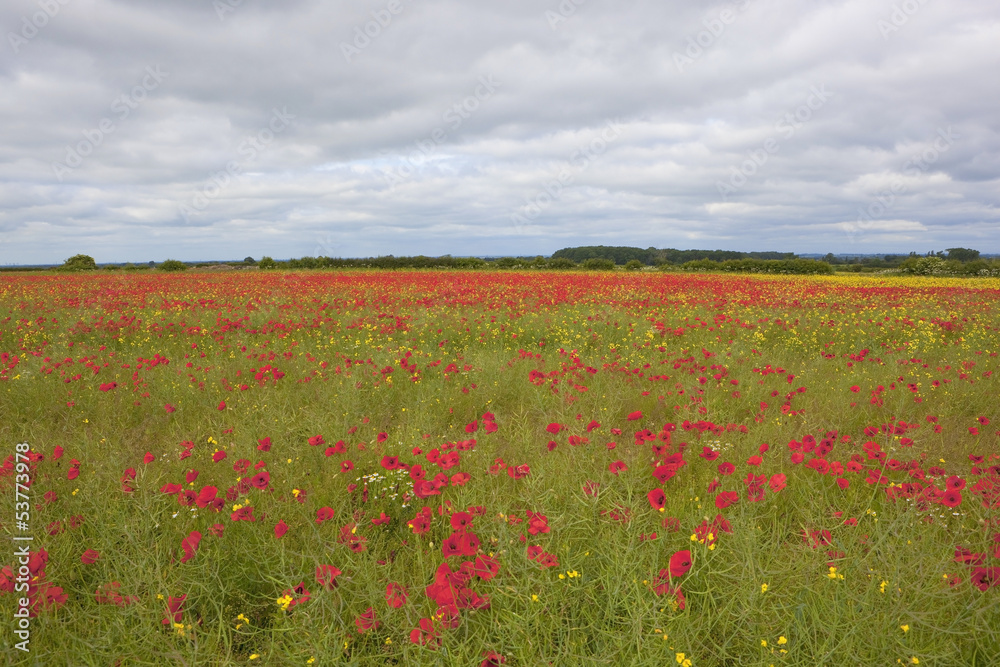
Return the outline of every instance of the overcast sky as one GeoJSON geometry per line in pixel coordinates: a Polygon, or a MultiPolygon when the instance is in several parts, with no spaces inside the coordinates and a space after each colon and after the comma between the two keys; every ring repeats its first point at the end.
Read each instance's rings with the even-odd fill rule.
{"type": "Polygon", "coordinates": [[[103,262],[318,256],[548,254],[562,247],[595,244],[808,252],[922,252],[960,245],[1000,253],[1000,4],[976,0],[741,0],[735,3],[613,0],[129,0],[3,0],[0,17],[0,263],[58,263],[79,252],[103,262]]]}

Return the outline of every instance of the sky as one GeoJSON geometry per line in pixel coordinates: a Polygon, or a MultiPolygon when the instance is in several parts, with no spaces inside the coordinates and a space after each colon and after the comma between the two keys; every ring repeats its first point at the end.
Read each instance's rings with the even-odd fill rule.
{"type": "Polygon", "coordinates": [[[745,0],[729,3],[671,0],[281,0],[4,0],[0,16],[0,264],[58,263],[80,252],[101,262],[397,255],[547,255],[564,246],[596,245],[835,253],[923,252],[957,246],[1000,253],[1000,4],[975,0],[745,0]]]}

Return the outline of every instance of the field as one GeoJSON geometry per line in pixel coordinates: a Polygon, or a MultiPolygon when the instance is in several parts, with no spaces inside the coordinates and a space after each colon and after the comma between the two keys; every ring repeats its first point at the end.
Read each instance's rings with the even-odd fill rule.
{"type": "Polygon", "coordinates": [[[708,276],[675,273],[361,272],[3,275],[0,284],[0,476],[2,530],[11,540],[0,561],[1,661],[14,665],[732,665],[997,665],[1000,657],[1000,281],[914,278],[708,276]]]}

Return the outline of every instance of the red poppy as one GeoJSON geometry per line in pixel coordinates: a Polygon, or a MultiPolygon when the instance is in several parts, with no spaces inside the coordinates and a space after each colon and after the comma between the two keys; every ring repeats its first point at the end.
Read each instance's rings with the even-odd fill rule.
{"type": "Polygon", "coordinates": [[[451,486],[464,486],[471,478],[470,473],[463,472],[459,472],[451,477],[451,486]]]}
{"type": "Polygon", "coordinates": [[[703,451],[699,456],[709,461],[713,461],[717,459],[720,453],[716,451],[707,446],[703,446],[703,451]]]}
{"type": "Polygon", "coordinates": [[[957,490],[952,489],[946,491],[940,498],[939,502],[944,505],[950,508],[954,508],[961,504],[962,500],[961,492],[957,490]]]}
{"type": "Polygon", "coordinates": [[[622,471],[624,471],[628,469],[626,464],[622,460],[617,460],[611,463],[610,463],[608,467],[610,472],[617,475],[622,471]]]}
{"type": "Polygon", "coordinates": [[[219,462],[227,457],[226,451],[221,450],[214,453],[212,458],[213,462],[219,462]]]}
{"type": "Polygon", "coordinates": [[[154,460],[155,462],[155,457],[152,453],[148,452],[147,452],[144,457],[143,462],[144,464],[148,464],[153,462],[154,460]]]}
{"type": "Polygon", "coordinates": [[[993,567],[989,568],[977,567],[973,571],[970,577],[970,583],[981,591],[985,591],[994,586],[1000,585],[1000,567],[993,567]]]}
{"type": "Polygon", "coordinates": [[[350,472],[355,467],[351,461],[347,460],[342,462],[341,468],[341,472],[344,473],[350,472]]]}
{"type": "Polygon", "coordinates": [[[99,552],[93,549],[87,549],[81,556],[81,562],[84,564],[93,564],[98,560],[100,556],[99,552]]]}
{"type": "Polygon", "coordinates": [[[258,445],[257,449],[260,451],[269,452],[271,448],[272,444],[270,436],[265,438],[258,440],[258,445]]]}
{"type": "Polygon", "coordinates": [[[308,444],[311,446],[317,446],[325,444],[323,436],[320,434],[308,438],[308,444]]]}
{"type": "Polygon", "coordinates": [[[735,470],[734,464],[728,462],[724,462],[718,465],[718,471],[720,475],[731,475],[735,470]]]}
{"type": "Polygon", "coordinates": [[[629,421],[633,421],[641,419],[643,415],[641,411],[635,411],[628,414],[626,419],[629,421]]]}
{"type": "Polygon", "coordinates": [[[472,517],[469,513],[462,511],[451,514],[450,523],[454,531],[463,531],[471,528],[473,522],[472,517]]]}
{"type": "Polygon", "coordinates": [[[375,610],[370,607],[362,614],[355,619],[354,620],[354,625],[356,625],[358,629],[358,633],[361,634],[373,628],[377,628],[382,622],[375,619],[375,610]]]}
{"type": "Polygon", "coordinates": [[[337,586],[336,578],[342,573],[339,569],[331,565],[318,565],[316,569],[315,575],[317,583],[324,588],[331,589],[337,586]]]}
{"type": "Polygon", "coordinates": [[[183,539],[181,545],[184,551],[184,555],[179,562],[184,563],[193,558],[203,535],[197,531],[192,531],[188,536],[183,539]]]}
{"type": "Polygon", "coordinates": [[[563,425],[556,423],[551,423],[546,427],[546,431],[553,434],[558,434],[564,427],[563,425]]]}
{"type": "Polygon", "coordinates": [[[966,484],[965,480],[961,478],[956,475],[951,475],[946,481],[946,486],[947,490],[951,490],[960,491],[966,488],[966,484]]]}
{"type": "Polygon", "coordinates": [[[385,595],[386,602],[390,607],[398,609],[405,605],[408,597],[406,588],[399,584],[394,582],[387,585],[385,595]]]}
{"type": "Polygon", "coordinates": [[[321,524],[322,522],[333,518],[335,514],[334,510],[329,507],[325,506],[317,509],[317,517],[315,521],[317,524],[321,524]]]}
{"type": "Polygon", "coordinates": [[[280,539],[287,533],[288,527],[283,520],[279,520],[278,524],[275,526],[274,531],[275,537],[280,539]]]}
{"type": "Polygon", "coordinates": [[[269,486],[270,475],[266,470],[259,472],[250,479],[250,484],[256,488],[261,489],[265,489],[269,486]]]}
{"type": "Polygon", "coordinates": [[[499,667],[499,665],[506,663],[506,657],[493,651],[483,651],[484,658],[480,664],[480,667],[499,667]]]}
{"type": "Polygon", "coordinates": [[[737,502],[739,497],[738,493],[734,491],[723,491],[716,496],[715,505],[718,509],[723,509],[737,502]]]}
{"type": "Polygon", "coordinates": [[[780,491],[786,487],[787,477],[781,473],[776,473],[771,476],[769,484],[772,491],[776,493],[780,491]]]}
{"type": "Polygon", "coordinates": [[[381,512],[379,517],[371,520],[372,525],[381,525],[386,524],[390,522],[391,518],[383,512],[381,512]]]}
{"type": "Polygon", "coordinates": [[[759,466],[763,463],[762,458],[758,455],[754,455],[748,458],[747,463],[752,466],[759,466]]]}
{"type": "Polygon", "coordinates": [[[690,570],[692,563],[692,555],[690,550],[683,550],[674,553],[670,559],[669,570],[672,577],[678,578],[683,576],[690,570]]]}
{"type": "Polygon", "coordinates": [[[169,413],[173,413],[176,409],[175,407],[168,403],[164,405],[165,412],[166,411],[169,415],[169,413]]]}
{"type": "Polygon", "coordinates": [[[221,538],[223,534],[224,530],[224,525],[216,523],[212,525],[209,529],[209,531],[214,537],[221,538]]]}
{"type": "Polygon", "coordinates": [[[648,492],[647,497],[651,507],[655,510],[663,509],[665,505],[665,494],[662,488],[656,488],[648,492]]]}
{"type": "Polygon", "coordinates": [[[217,409],[220,411],[224,411],[226,408],[226,404],[224,400],[218,404],[217,409]]]}

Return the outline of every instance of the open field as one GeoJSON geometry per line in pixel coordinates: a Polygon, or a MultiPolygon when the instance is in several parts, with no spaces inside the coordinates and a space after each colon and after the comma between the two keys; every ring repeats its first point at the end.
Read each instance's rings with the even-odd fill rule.
{"type": "Polygon", "coordinates": [[[0,278],[0,445],[3,533],[13,539],[0,560],[2,660],[5,664],[472,665],[984,665],[1000,665],[1000,281],[916,278],[702,276],[673,274],[369,272],[14,275],[0,278]],[[15,649],[21,597],[28,599],[30,653],[15,649]],[[20,583],[15,549],[26,543],[33,554],[20,583]]]}

